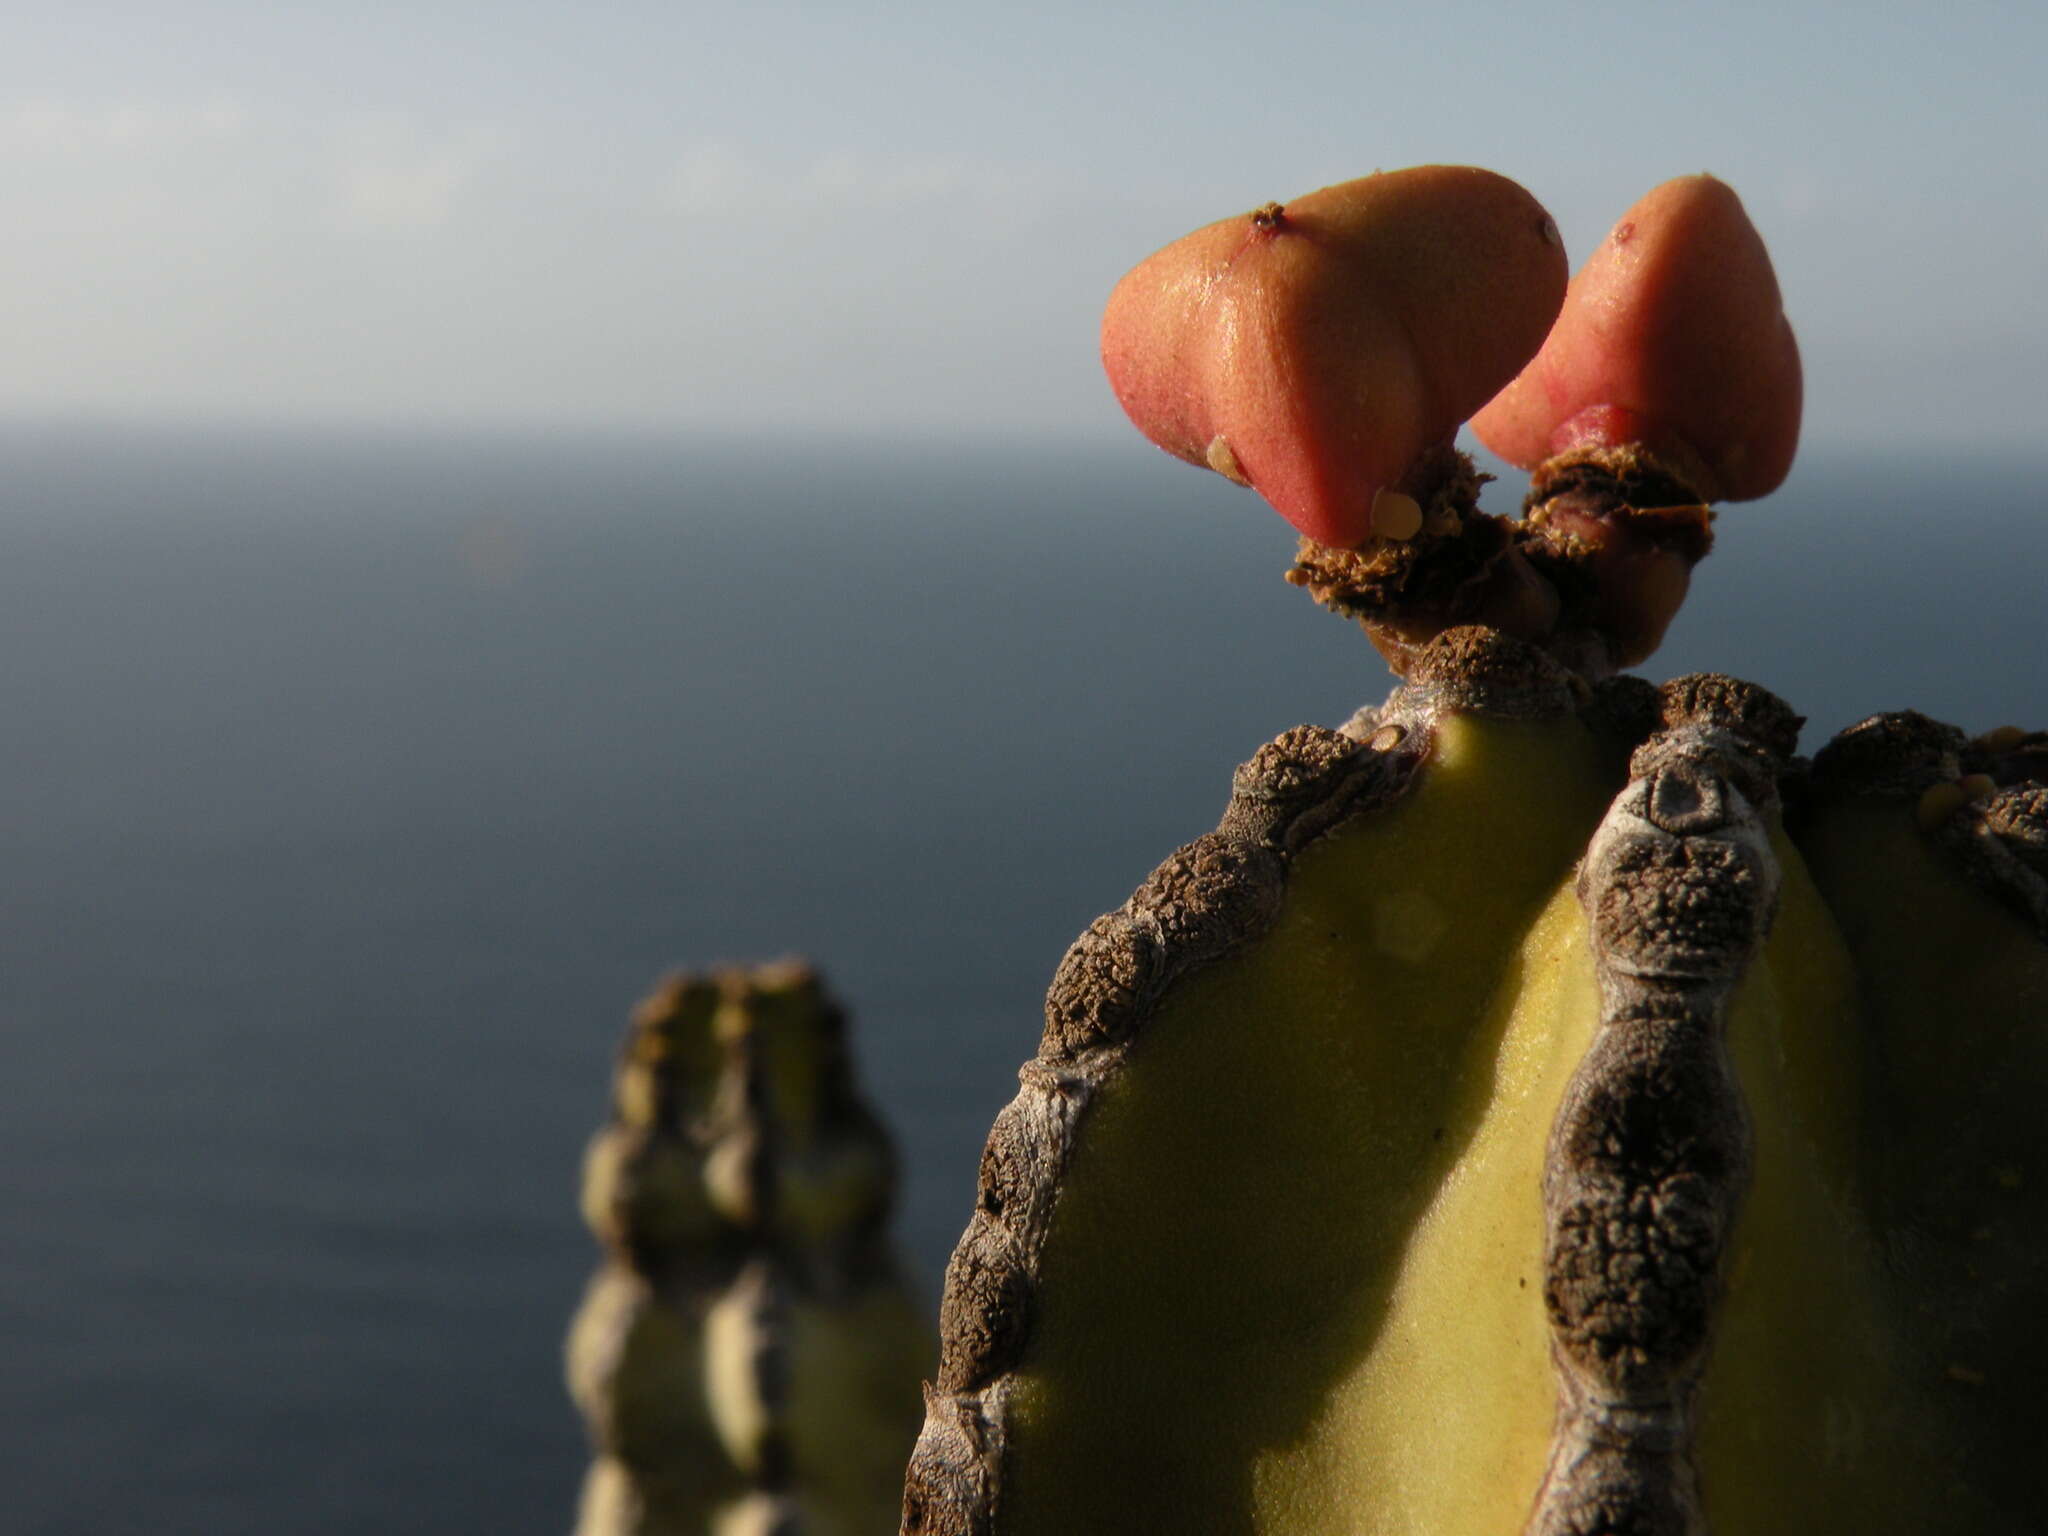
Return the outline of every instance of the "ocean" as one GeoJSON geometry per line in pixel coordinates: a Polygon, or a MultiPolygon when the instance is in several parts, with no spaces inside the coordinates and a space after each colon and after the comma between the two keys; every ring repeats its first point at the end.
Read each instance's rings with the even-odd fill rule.
{"type": "MultiPolygon", "coordinates": [[[[1287,725],[1338,721],[1393,681],[1358,633],[1282,582],[1292,536],[1246,494],[1131,444],[946,446],[541,435],[11,426],[0,430],[0,1303],[0,1525],[33,1536],[561,1532],[587,1455],[560,1380],[560,1338],[595,1256],[573,1206],[580,1148],[603,1114],[610,1060],[630,1005],[668,968],[803,952],[853,1010],[864,1076],[905,1151],[900,1232],[930,1291],[970,1207],[978,1144],[1036,1041],[1043,987],[1071,936],[1221,812],[1233,766],[1287,725]]],[[[2048,490],[2021,461],[1898,450],[1808,458],[1776,498],[1732,509],[1651,677],[1714,669],[1764,681],[1809,715],[1807,747],[1875,709],[1915,706],[1969,727],[2048,724],[2041,646],[2048,490]]]]}

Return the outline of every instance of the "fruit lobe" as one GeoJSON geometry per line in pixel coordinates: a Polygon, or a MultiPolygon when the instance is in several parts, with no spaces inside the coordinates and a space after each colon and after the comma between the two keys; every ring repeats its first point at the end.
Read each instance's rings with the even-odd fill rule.
{"type": "Polygon", "coordinates": [[[1170,453],[1255,488],[1298,530],[1328,545],[1355,547],[1375,532],[1373,506],[1428,450],[1442,443],[1534,353],[1563,299],[1568,271],[1554,224],[1534,198],[1512,181],[1475,167],[1425,166],[1369,176],[1205,226],[1153,255],[1126,276],[1111,294],[1101,331],[1104,366],[1121,405],[1146,437],[1170,453]]]}
{"type": "Polygon", "coordinates": [[[1574,448],[1642,443],[1686,466],[1706,482],[1699,488],[1708,499],[1753,499],[1774,490],[1787,476],[1796,450],[1803,395],[1800,359],[1767,250],[1733,190],[1709,175],[1666,181],[1633,206],[1574,278],[1555,325],[1536,358],[1472,420],[1475,433],[1493,452],[1525,468],[1574,448]]]}

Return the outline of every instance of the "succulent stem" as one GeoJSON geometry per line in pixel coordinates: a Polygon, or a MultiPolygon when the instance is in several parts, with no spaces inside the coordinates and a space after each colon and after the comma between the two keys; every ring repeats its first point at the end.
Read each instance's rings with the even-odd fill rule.
{"type": "Polygon", "coordinates": [[[584,1212],[607,1254],[570,1331],[570,1390],[588,1419],[597,1454],[582,1500],[577,1536],[780,1536],[880,1528],[895,1507],[900,1448],[915,1422],[917,1381],[926,1365],[922,1315],[905,1286],[885,1229],[894,1191],[894,1150],[854,1086],[842,1015],[807,966],[790,963],[671,979],[636,1011],[615,1075],[613,1120],[594,1139],[585,1167],[584,1212]]]}

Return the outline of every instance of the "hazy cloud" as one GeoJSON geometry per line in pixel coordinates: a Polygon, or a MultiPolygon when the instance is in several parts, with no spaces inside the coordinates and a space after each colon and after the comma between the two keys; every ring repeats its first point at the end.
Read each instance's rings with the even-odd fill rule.
{"type": "Polygon", "coordinates": [[[1042,209],[1054,191],[1051,177],[1035,168],[980,161],[965,154],[876,154],[838,148],[801,162],[779,163],[726,142],[710,141],[690,146],[679,159],[662,190],[663,206],[690,219],[716,219],[742,210],[750,215],[893,213],[945,203],[982,216],[1027,217],[1042,209]]]}
{"type": "Polygon", "coordinates": [[[454,212],[459,198],[500,147],[500,135],[477,128],[429,134],[401,116],[366,119],[342,131],[329,221],[342,230],[360,233],[401,232],[429,228],[445,223],[454,212]]]}
{"type": "Polygon", "coordinates": [[[246,113],[239,103],[223,96],[190,103],[163,103],[137,100],[85,103],[60,98],[36,97],[0,103],[0,153],[15,155],[71,155],[150,150],[226,140],[241,134],[246,124],[246,113]]]}
{"type": "Polygon", "coordinates": [[[1826,180],[1810,166],[1788,165],[1781,171],[1775,193],[1776,210],[1788,219],[1803,220],[1812,219],[1827,212],[1833,199],[1829,197],[1826,180]]]}

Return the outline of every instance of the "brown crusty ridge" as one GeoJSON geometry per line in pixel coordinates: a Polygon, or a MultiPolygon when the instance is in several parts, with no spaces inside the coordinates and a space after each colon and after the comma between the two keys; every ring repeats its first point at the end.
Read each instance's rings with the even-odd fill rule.
{"type": "Polygon", "coordinates": [[[926,1391],[927,1417],[907,1472],[902,1531],[912,1536],[986,1536],[1001,1496],[1008,1382],[1030,1338],[1039,1259],[1065,1170],[1096,1093],[1123,1068],[1129,1046],[1175,981],[1266,932],[1279,910],[1292,860],[1313,841],[1408,794],[1423,773],[1439,717],[1457,712],[1528,719],[1590,708],[1596,692],[1534,647],[1476,627],[1441,634],[1383,708],[1362,711],[1338,730],[1302,725],[1283,733],[1236,771],[1231,799],[1218,828],[1173,853],[1120,908],[1092,922],[1061,961],[1048,992],[1040,1053],[1020,1070],[1020,1091],[996,1120],[981,1158],[976,1209],[947,1269],[942,1305],[940,1378],[926,1391]]]}

